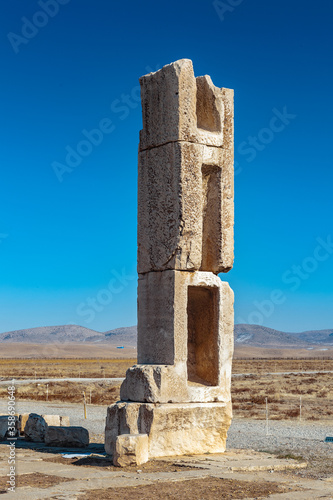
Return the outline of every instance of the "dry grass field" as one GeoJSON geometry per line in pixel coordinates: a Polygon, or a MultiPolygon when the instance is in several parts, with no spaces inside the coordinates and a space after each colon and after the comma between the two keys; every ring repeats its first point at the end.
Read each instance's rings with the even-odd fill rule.
{"type": "Polygon", "coordinates": [[[323,371],[333,371],[333,358],[327,359],[321,357],[319,358],[308,358],[302,359],[296,358],[290,359],[286,358],[278,359],[234,359],[232,370],[234,374],[241,373],[246,374],[250,373],[259,374],[282,372],[323,371]]]}
{"type": "MultiPolygon", "coordinates": [[[[93,404],[108,405],[119,400],[120,384],[113,385],[102,379],[100,382],[85,383],[81,383],[67,381],[59,382],[52,382],[48,384],[38,382],[21,385],[16,387],[16,400],[29,400],[56,402],[69,403],[83,403],[83,392],[85,392],[87,404],[93,404]]],[[[0,399],[7,398],[7,388],[4,386],[0,386],[0,399]]]]}
{"type": "MultiPolygon", "coordinates": [[[[323,371],[333,371],[333,359],[271,359],[239,360],[235,359],[233,365],[232,393],[234,416],[261,419],[266,418],[266,397],[268,408],[269,418],[279,420],[300,418],[300,404],[301,406],[301,419],[306,420],[333,419],[333,373],[319,373],[323,371]]],[[[69,402],[82,402],[82,391],[85,391],[88,403],[97,404],[109,404],[119,399],[119,386],[103,379],[125,377],[126,369],[135,363],[136,359],[51,359],[45,360],[23,359],[1,359],[0,364],[0,376],[1,380],[13,378],[20,379],[34,379],[33,383],[17,386],[16,394],[17,399],[30,400],[69,402]],[[64,381],[51,382],[47,385],[38,380],[44,378],[65,378],[64,381]],[[81,377],[82,381],[72,382],[65,379],[81,377]],[[85,381],[85,378],[100,378],[94,382],[85,381]]],[[[0,398],[6,398],[6,385],[0,388],[0,398]]]]}
{"type": "Polygon", "coordinates": [[[232,391],[233,409],[235,417],[241,417],[262,419],[266,418],[266,398],[269,419],[281,420],[292,419],[313,420],[333,419],[333,373],[319,373],[323,371],[333,371],[333,359],[255,359],[233,360],[233,374],[250,374],[242,376],[234,376],[232,380],[232,391]]]}
{"type": "Polygon", "coordinates": [[[127,369],[136,362],[136,358],[122,359],[86,359],[63,359],[59,358],[45,359],[24,359],[20,358],[16,359],[0,359],[0,379],[8,379],[12,378],[21,379],[61,378],[113,378],[124,377],[127,369]]]}
{"type": "MultiPolygon", "coordinates": [[[[0,379],[11,379],[9,378],[24,379],[59,378],[113,378],[124,377],[127,369],[137,362],[135,357],[122,359],[120,358],[105,359],[107,358],[74,358],[70,359],[58,358],[44,359],[6,358],[0,359],[0,379]]],[[[234,359],[233,364],[233,374],[246,374],[263,375],[270,373],[313,371],[333,371],[333,359],[285,359],[234,359]]]]}
{"type": "Polygon", "coordinates": [[[266,398],[269,419],[274,420],[301,419],[306,420],[333,420],[333,373],[316,373],[303,374],[267,375],[260,374],[236,378],[232,379],[232,393],[234,416],[261,419],[266,418],[266,398]]]}

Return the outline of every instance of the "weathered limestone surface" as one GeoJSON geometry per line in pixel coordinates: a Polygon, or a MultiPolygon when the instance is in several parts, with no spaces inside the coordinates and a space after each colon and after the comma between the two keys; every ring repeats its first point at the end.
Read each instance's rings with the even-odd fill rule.
{"type": "Polygon", "coordinates": [[[69,427],[70,425],[70,420],[69,416],[60,416],[60,425],[62,426],[69,427]]]}
{"type": "Polygon", "coordinates": [[[120,466],[122,467],[132,465],[140,465],[148,461],[148,438],[147,434],[125,434],[117,436],[114,446],[113,453],[113,464],[116,466],[120,466]]]}
{"type": "Polygon", "coordinates": [[[89,446],[89,434],[88,430],[82,427],[76,426],[71,426],[67,427],[61,426],[48,426],[45,433],[45,444],[49,446],[62,447],[78,447],[80,448],[89,446]]]}
{"type": "Polygon", "coordinates": [[[209,76],[195,78],[191,61],[184,59],[143,77],[141,81],[142,92],[143,126],[141,133],[139,158],[138,207],[138,273],[169,269],[210,271],[215,273],[226,272],[232,268],[233,259],[233,91],[229,89],[219,89],[213,85],[209,76]]]}
{"type": "Polygon", "coordinates": [[[47,427],[47,423],[41,415],[30,413],[25,425],[24,430],[25,438],[30,441],[37,442],[43,442],[44,440],[47,427]]]}
{"type": "Polygon", "coordinates": [[[122,391],[122,399],[157,402],[198,401],[230,400],[231,369],[233,349],[233,293],[228,283],[222,281],[212,273],[204,272],[185,273],[178,271],[151,272],[140,277],[138,288],[139,303],[138,312],[138,365],[147,365],[146,368],[137,367],[129,370],[122,391]],[[210,293],[214,294],[211,310],[204,303],[204,298],[210,300],[210,293]],[[188,386],[189,375],[193,382],[201,382],[202,386],[188,386]],[[194,293],[195,289],[202,293],[198,296],[194,293]],[[173,365],[159,368],[155,365],[173,365]],[[134,384],[133,377],[138,383],[134,384]]]}
{"type": "Polygon", "coordinates": [[[29,413],[19,414],[20,428],[21,435],[22,434],[24,434],[25,426],[27,422],[29,417],[29,413]]]}
{"type": "Polygon", "coordinates": [[[56,426],[60,426],[60,416],[58,415],[41,415],[44,419],[47,425],[56,426]]]}
{"type": "Polygon", "coordinates": [[[121,402],[108,407],[106,422],[105,441],[105,451],[112,455],[117,438],[120,434],[148,434],[149,458],[167,456],[188,454],[219,453],[224,452],[227,432],[231,422],[232,412],[231,403],[193,403],[171,404],[129,403],[121,402]]]}
{"type": "Polygon", "coordinates": [[[188,401],[188,390],[184,373],[186,368],[182,366],[152,365],[135,365],[127,370],[126,377],[121,387],[120,394],[121,400],[127,400],[143,402],[158,402],[162,403],[188,401]]]}
{"type": "Polygon", "coordinates": [[[160,70],[155,73],[148,74],[140,78],[143,125],[143,130],[140,131],[140,150],[151,148],[170,142],[174,142],[180,140],[195,141],[196,137],[196,84],[191,60],[183,59],[171,64],[165,66],[160,70]]]}
{"type": "Polygon", "coordinates": [[[68,416],[54,415],[42,415],[48,426],[70,426],[70,421],[68,416]]]}
{"type": "Polygon", "coordinates": [[[150,149],[170,142],[183,141],[194,142],[219,147],[223,146],[224,102],[224,89],[216,88],[208,75],[195,78],[191,60],[183,59],[165,66],[157,72],[148,74],[140,78],[143,122],[143,129],[140,133],[140,150],[150,149]]]}
{"type": "MultiPolygon", "coordinates": [[[[41,415],[41,416],[44,420],[47,425],[68,426],[70,425],[70,420],[68,416],[54,415],[41,415]]],[[[22,434],[24,433],[26,424],[29,418],[30,413],[19,414],[20,431],[22,434]]]]}
{"type": "Polygon", "coordinates": [[[224,149],[185,142],[171,143],[139,153],[138,228],[138,273],[168,269],[191,270],[205,270],[217,273],[229,271],[233,263],[233,186],[232,165],[224,165],[224,149]]]}
{"type": "Polygon", "coordinates": [[[108,408],[105,433],[105,450],[114,456],[115,464],[124,465],[136,459],[137,434],[147,434],[149,457],[186,454],[223,452],[231,419],[231,368],[233,349],[233,293],[228,284],[221,281],[217,274],[229,271],[233,264],[233,90],[215,87],[208,75],[195,78],[191,61],[182,59],[140,79],[142,104],[143,129],[140,133],[138,187],[138,364],[128,370],[120,391],[121,401],[108,408]]]}

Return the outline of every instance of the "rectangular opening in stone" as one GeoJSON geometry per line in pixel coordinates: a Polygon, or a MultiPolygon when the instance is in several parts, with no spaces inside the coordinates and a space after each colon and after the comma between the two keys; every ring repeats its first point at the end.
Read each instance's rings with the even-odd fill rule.
{"type": "Polygon", "coordinates": [[[210,132],[221,133],[221,117],[216,105],[216,99],[212,88],[209,84],[207,77],[196,77],[196,105],[197,123],[197,127],[203,130],[210,132]]]}
{"type": "Polygon", "coordinates": [[[218,345],[217,341],[218,337],[218,289],[213,287],[209,288],[194,286],[188,286],[187,314],[188,332],[188,352],[187,361],[188,381],[206,385],[210,385],[214,386],[218,385],[218,345]]]}
{"type": "Polygon", "coordinates": [[[202,168],[202,215],[203,219],[202,224],[202,255],[201,270],[212,272],[219,267],[220,257],[220,249],[222,245],[221,198],[222,194],[221,189],[221,168],[217,166],[203,165],[202,168]]]}

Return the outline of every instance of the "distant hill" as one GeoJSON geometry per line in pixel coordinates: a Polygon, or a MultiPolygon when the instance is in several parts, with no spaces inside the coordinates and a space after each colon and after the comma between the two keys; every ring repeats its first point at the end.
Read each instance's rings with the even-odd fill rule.
{"type": "Polygon", "coordinates": [[[60,326],[40,327],[13,331],[0,334],[0,343],[22,343],[45,344],[55,344],[78,343],[95,344],[100,343],[114,345],[123,345],[129,347],[136,347],[137,339],[137,326],[121,328],[104,332],[99,332],[77,325],[62,325],[60,326]]]}
{"type": "Polygon", "coordinates": [[[92,343],[99,342],[105,339],[104,333],[97,332],[78,325],[63,325],[59,326],[40,327],[13,331],[0,334],[0,342],[13,343],[18,342],[39,344],[40,343],[63,343],[74,342],[78,343],[83,342],[92,343]]]}
{"type": "Polygon", "coordinates": [[[119,328],[105,332],[105,338],[109,342],[115,343],[123,345],[136,346],[137,342],[137,326],[127,327],[119,328]]]}
{"type": "MultiPolygon", "coordinates": [[[[13,331],[0,334],[0,343],[23,343],[46,344],[66,343],[109,344],[114,346],[121,345],[129,347],[135,347],[137,340],[137,326],[119,328],[105,332],[99,332],[76,325],[61,325],[63,326],[42,327],[13,331]]],[[[291,333],[283,332],[257,325],[239,324],[235,326],[235,347],[240,346],[247,346],[273,348],[295,348],[308,347],[314,345],[320,345],[333,346],[333,330],[308,331],[299,333],[291,333]]]]}
{"type": "Polygon", "coordinates": [[[308,332],[294,333],[283,332],[257,325],[237,324],[234,329],[235,337],[235,346],[242,344],[257,347],[269,347],[273,348],[278,347],[305,347],[311,345],[333,345],[333,330],[307,331],[308,332]]]}
{"type": "Polygon", "coordinates": [[[300,346],[304,344],[304,342],[288,333],[283,332],[257,325],[239,324],[235,326],[234,332],[235,336],[235,346],[238,344],[244,344],[254,346],[276,347],[285,346],[291,347],[292,346],[300,346]]]}
{"type": "Polygon", "coordinates": [[[307,331],[299,333],[296,333],[290,334],[298,338],[303,341],[305,341],[312,344],[332,344],[333,346],[333,330],[321,330],[317,331],[307,331]]]}

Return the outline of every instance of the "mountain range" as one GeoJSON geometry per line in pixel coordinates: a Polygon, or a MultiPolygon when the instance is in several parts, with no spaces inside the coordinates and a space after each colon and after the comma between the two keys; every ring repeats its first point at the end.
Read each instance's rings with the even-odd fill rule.
{"type": "MultiPolygon", "coordinates": [[[[0,343],[27,343],[40,344],[75,343],[96,344],[98,343],[129,347],[135,347],[137,340],[137,326],[119,328],[105,332],[99,332],[77,325],[63,325],[61,326],[53,326],[32,328],[7,332],[0,334],[0,343]]],[[[314,345],[333,346],[333,330],[318,330],[295,333],[282,332],[259,325],[237,324],[234,329],[235,337],[235,346],[246,346],[276,348],[310,347],[314,345]]]]}

